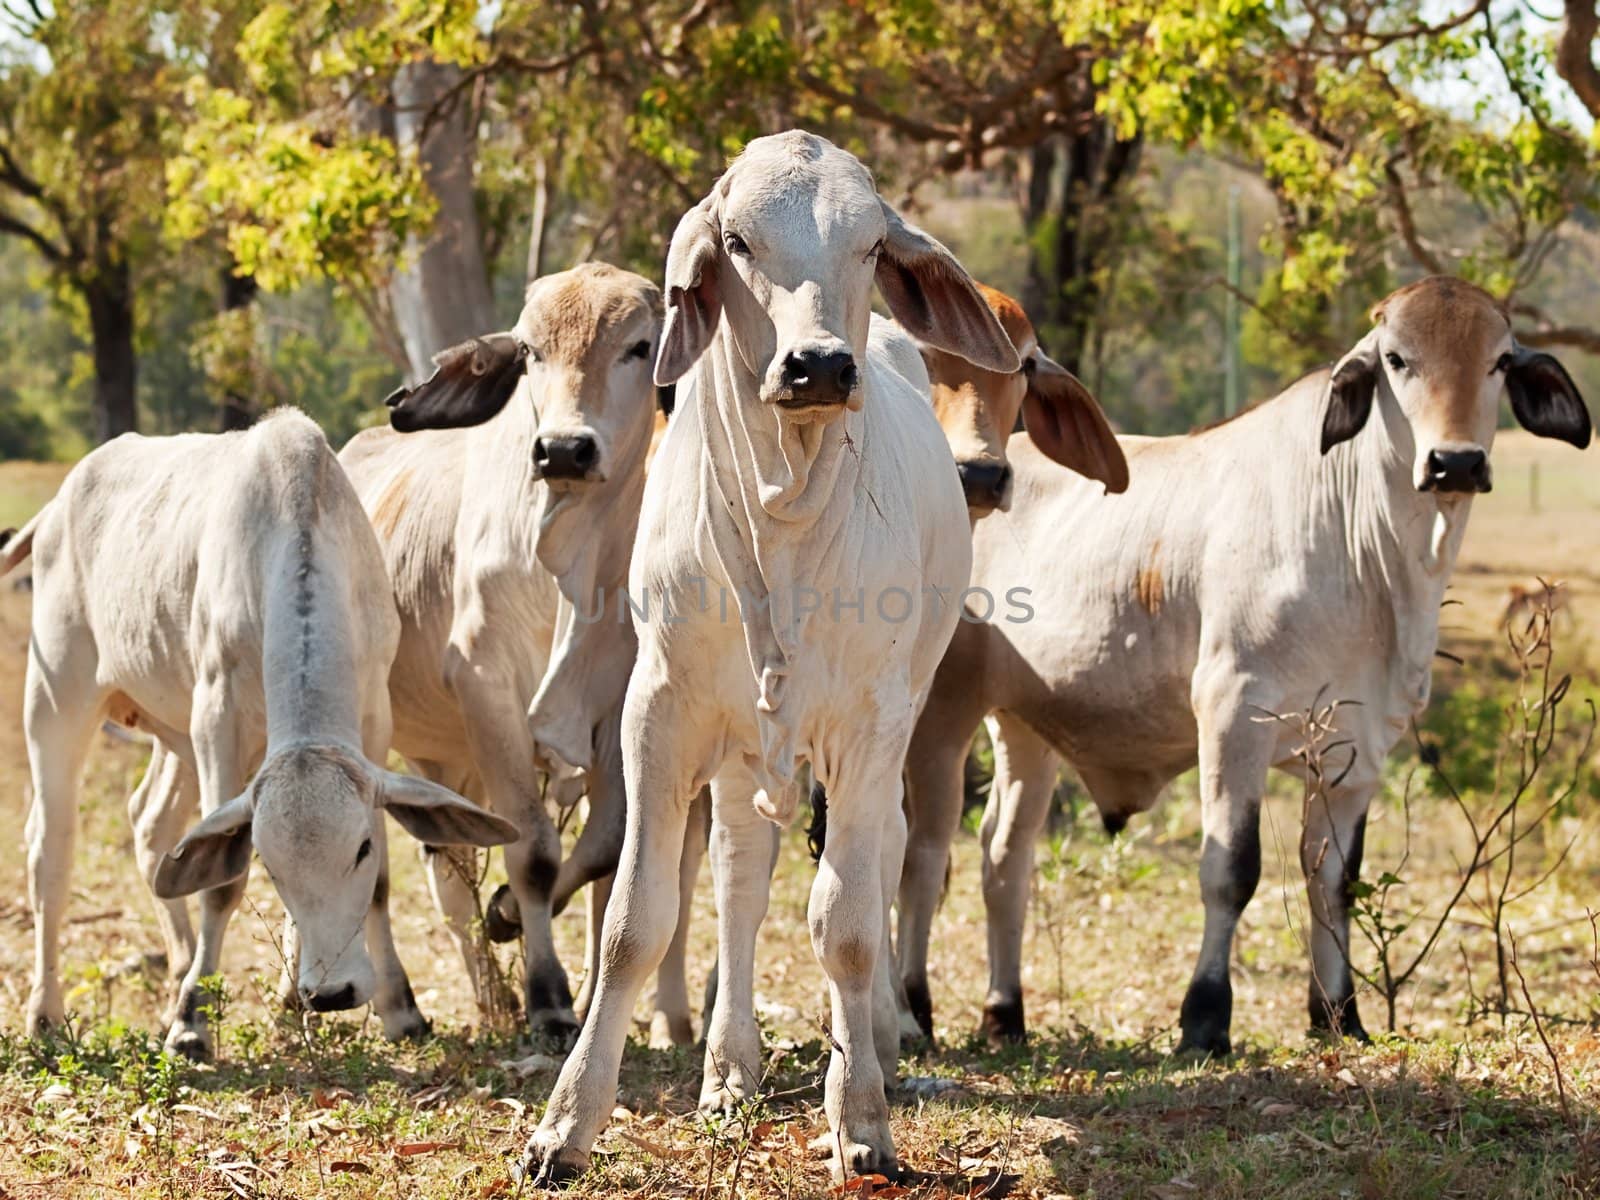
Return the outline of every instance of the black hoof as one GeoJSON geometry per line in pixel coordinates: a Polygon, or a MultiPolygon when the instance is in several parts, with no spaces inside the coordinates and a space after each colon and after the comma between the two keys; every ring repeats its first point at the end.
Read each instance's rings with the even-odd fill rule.
{"type": "Polygon", "coordinates": [[[519,905],[508,884],[501,884],[492,895],[484,914],[484,926],[486,935],[492,943],[504,943],[513,941],[521,936],[522,930],[519,905]]]}
{"type": "Polygon", "coordinates": [[[1231,1042],[1227,1032],[1196,1033],[1192,1034],[1185,1032],[1182,1037],[1173,1055],[1180,1060],[1199,1061],[1210,1059],[1220,1060],[1230,1057],[1232,1053],[1231,1042]]]}
{"type": "Polygon", "coordinates": [[[930,1041],[934,1040],[934,1033],[930,992],[926,980],[905,983],[908,1007],[924,1037],[930,1041]]]}
{"type": "Polygon", "coordinates": [[[991,1046],[997,1047],[1024,1042],[1026,1038],[1026,1028],[1022,1000],[986,1004],[983,1012],[980,1031],[991,1046]]]}
{"type": "Polygon", "coordinates": [[[1347,1038],[1363,1044],[1370,1044],[1371,1040],[1361,1020],[1353,997],[1337,1004],[1328,1001],[1319,995],[1310,1001],[1310,1031],[1312,1036],[1333,1039],[1340,1037],[1347,1038]]]}
{"type": "Polygon", "coordinates": [[[169,1041],[167,1048],[169,1052],[194,1063],[205,1063],[211,1059],[211,1050],[205,1039],[199,1034],[193,1031],[187,1031],[169,1041]]]}

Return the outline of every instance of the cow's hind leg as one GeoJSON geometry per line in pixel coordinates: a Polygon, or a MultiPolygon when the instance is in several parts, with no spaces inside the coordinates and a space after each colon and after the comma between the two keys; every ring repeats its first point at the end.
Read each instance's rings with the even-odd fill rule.
{"type": "Polygon", "coordinates": [[[1360,875],[1367,811],[1377,781],[1351,778],[1311,802],[1301,840],[1301,861],[1306,879],[1311,918],[1312,969],[1309,992],[1310,1025],[1313,1031],[1365,1041],[1369,1039],[1357,1010],[1349,958],[1349,931],[1352,890],[1360,875]]]}
{"type": "Polygon", "coordinates": [[[59,974],[60,933],[68,900],[76,824],[79,779],[90,742],[100,718],[100,699],[93,681],[94,665],[88,652],[76,653],[70,648],[41,662],[40,645],[50,641],[36,628],[26,674],[24,716],[33,794],[26,827],[29,897],[34,916],[35,954],[33,978],[26,1011],[26,1030],[33,1037],[65,1022],[65,1009],[59,974]]]}
{"type": "MultiPolygon", "coordinates": [[[[142,876],[153,891],[156,872],[165,854],[179,842],[189,818],[198,806],[198,785],[193,773],[178,756],[156,740],[144,778],[129,798],[129,814],[133,830],[135,857],[142,876]]],[[[156,913],[164,944],[171,1001],[175,1001],[177,984],[187,973],[195,955],[195,936],[186,897],[167,900],[155,899],[156,913]]],[[[163,1019],[169,1024],[174,1014],[170,1010],[163,1019]]]]}
{"type": "MultiPolygon", "coordinates": [[[[561,864],[561,838],[544,804],[542,780],[524,708],[511,681],[500,677],[492,666],[461,660],[450,669],[448,676],[462,706],[472,758],[492,811],[515,822],[522,836],[504,847],[504,862],[522,925],[525,971],[525,1017],[532,1032],[566,1040],[578,1029],[568,978],[555,952],[552,924],[554,895],[561,864]]],[[[478,648],[491,663],[496,658],[497,648],[486,644],[478,648]]]]}
{"type": "Polygon", "coordinates": [[[614,889],[605,913],[600,972],[590,1010],[573,1049],[564,1064],[539,1127],[527,1145],[527,1167],[540,1183],[551,1185],[583,1171],[594,1140],[614,1105],[621,1057],[639,992],[666,952],[677,922],[678,868],[689,806],[695,793],[694,773],[706,766],[708,740],[682,718],[683,694],[669,687],[664,663],[653,670],[642,659],[631,683],[622,722],[629,804],[624,842],[614,889]]]}
{"type": "Polygon", "coordinates": [[[1259,819],[1264,779],[1279,731],[1273,723],[1260,721],[1261,713],[1275,711],[1272,699],[1253,699],[1236,675],[1201,667],[1194,689],[1203,831],[1200,883],[1205,912],[1203,938],[1197,965],[1182,1005],[1179,1053],[1222,1056],[1231,1053],[1230,1031],[1232,1004],[1230,961],[1236,924],[1258,885],[1261,869],[1259,819]]]}
{"type": "Polygon", "coordinates": [[[711,818],[711,796],[708,787],[698,794],[690,811],[679,868],[679,911],[673,938],[658,970],[652,1005],[650,1045],[658,1049],[676,1045],[688,1045],[694,1041],[686,968],[694,896],[702,861],[706,854],[711,818]]]}
{"type": "Polygon", "coordinates": [[[739,1103],[755,1095],[760,1081],[761,1053],[759,1028],[753,1010],[755,942],[768,908],[773,825],[753,809],[752,800],[758,787],[746,768],[730,762],[712,782],[712,819],[708,855],[711,860],[717,907],[719,985],[707,1030],[703,1082],[699,1103],[702,1110],[733,1112],[739,1103]]]}
{"type": "Polygon", "coordinates": [[[1047,818],[1060,761],[1046,742],[1015,717],[1001,713],[989,724],[994,746],[995,774],[981,828],[983,890],[986,912],[990,981],[982,1016],[982,1031],[991,1043],[1022,1040],[1026,1033],[1021,977],[1022,948],[1037,840],[1047,818]]]}

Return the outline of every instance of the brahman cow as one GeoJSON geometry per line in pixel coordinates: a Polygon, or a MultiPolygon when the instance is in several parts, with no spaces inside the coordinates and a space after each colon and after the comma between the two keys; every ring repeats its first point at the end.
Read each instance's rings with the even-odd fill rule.
{"type": "MultiPolygon", "coordinates": [[[[901,355],[900,372],[927,394],[954,456],[972,521],[1009,508],[1012,478],[1005,447],[1020,421],[1025,423],[1035,446],[1056,462],[1100,482],[1113,494],[1127,489],[1126,459],[1098,403],[1078,378],[1044,353],[1020,303],[1004,293],[980,283],[978,288],[1017,351],[1022,367],[1011,374],[991,371],[952,353],[918,344],[894,324],[874,317],[870,336],[883,344],[886,353],[901,355]]],[[[684,967],[687,915],[680,900],[680,924],[660,972],[651,1027],[651,1044],[658,1046],[692,1041],[684,967]]],[[[904,1034],[914,1037],[922,1034],[926,987],[909,996],[898,988],[904,1034]]],[[[684,852],[685,898],[691,894],[704,837],[696,809],[684,852]]],[[[826,792],[814,785],[810,837],[815,855],[826,842],[826,792]]],[[[926,950],[927,928],[901,935],[901,943],[926,950]]],[[[732,1003],[753,1004],[753,997],[729,997],[732,1003]]],[[[716,994],[715,966],[707,988],[716,994]]],[[[931,848],[947,854],[947,844],[931,848]]]]}
{"type": "Polygon", "coordinates": [[[168,1048],[198,1058],[211,1050],[201,981],[216,972],[226,923],[240,901],[254,845],[298,931],[298,993],[312,1011],[346,1009],[373,1001],[391,1038],[426,1030],[390,934],[384,810],[417,836],[446,844],[493,845],[515,837],[515,828],[434,784],[383,769],[391,734],[387,679],[400,630],[379,550],[357,498],[317,426],[295,410],[278,410],[244,433],[153,438],[125,435],[89,454],[68,476],[57,496],[0,553],[0,574],[33,553],[35,591],[23,714],[35,796],[28,824],[30,897],[35,915],[36,961],[26,1020],[31,1035],[65,1019],[58,967],[59,934],[68,896],[79,777],[91,738],[105,718],[149,731],[160,745],[134,803],[137,856],[154,893],[168,900],[202,890],[199,947],[168,905],[169,964],[186,962],[168,1048]],[[197,794],[205,817],[179,842],[176,838],[197,794]]]}
{"type": "Polygon", "coordinates": [[[1270,717],[1307,710],[1318,696],[1355,702],[1336,714],[1354,762],[1313,806],[1300,848],[1311,904],[1311,1025],[1361,1037],[1348,959],[1349,886],[1359,874],[1366,812],[1388,752],[1428,700],[1441,604],[1475,493],[1490,489],[1490,451],[1503,394],[1519,422],[1536,434],[1587,445],[1590,417],[1573,383],[1554,357],[1518,346],[1503,307],[1474,285],[1432,277],[1398,290],[1373,310],[1374,328],[1332,368],[1318,371],[1235,419],[1183,438],[1123,438],[1132,480],[1125,496],[1107,499],[1100,488],[1057,471],[1025,436],[1008,447],[1015,478],[1012,512],[977,524],[972,584],[998,593],[1025,586],[1032,619],[961,625],[940,670],[908,755],[910,838],[901,892],[901,971],[924,1027],[932,1025],[925,970],[927,934],[962,805],[961,765],[977,722],[994,712],[996,775],[982,827],[991,980],[982,1023],[993,1038],[1018,1038],[1024,1031],[1019,959],[1034,843],[1047,813],[1060,753],[1075,767],[1111,830],[1151,806],[1170,779],[1199,763],[1204,837],[1200,876],[1206,923],[1197,967],[1181,1010],[1181,1051],[1227,1054],[1232,1003],[1229,961],[1236,923],[1260,878],[1259,809],[1267,767],[1296,771],[1297,730],[1270,717]]]}
{"type": "MultiPolygon", "coordinates": [[[[394,429],[369,429],[352,440],[341,454],[382,545],[401,618],[400,646],[390,681],[397,749],[419,770],[514,820],[523,835],[504,850],[513,903],[493,906],[502,921],[519,922],[525,951],[525,1013],[532,1030],[567,1036],[578,1027],[568,980],[554,949],[550,919],[580,886],[613,871],[622,836],[624,806],[619,735],[622,696],[636,648],[624,592],[656,407],[650,367],[660,325],[659,290],[646,279],[603,264],[589,264],[533,282],[515,328],[443,352],[429,381],[391,397],[394,429]],[[552,773],[574,803],[586,776],[589,807],[582,834],[566,862],[544,793],[552,773]]],[[[490,966],[477,932],[476,870],[471,852],[427,855],[434,896],[462,952],[480,1005],[489,1008],[490,966]]]]}
{"type": "MultiPolygon", "coordinates": [[[[588,1016],[528,1149],[529,1169],[547,1183],[580,1172],[612,1106],[634,1000],[674,934],[686,813],[702,784],[709,781],[718,822],[710,847],[717,893],[722,992],[750,992],[755,939],[767,906],[770,838],[765,821],[789,819],[799,802],[795,768],[804,759],[833,796],[833,825],[808,910],[813,947],[829,979],[834,1045],[824,1092],[837,1175],[895,1168],[884,1084],[897,1062],[898,1028],[883,941],[904,842],[900,772],[912,724],[956,622],[971,557],[960,480],[926,398],[895,369],[896,356],[868,348],[870,289],[875,278],[898,321],[920,339],[1004,372],[1020,365],[1005,334],[955,258],[881,200],[858,160],[816,136],[795,132],[754,140],[674,232],[666,268],[667,314],[655,374],[661,384],[693,373],[648,479],[629,592],[653,605],[636,619],[640,652],[626,691],[622,735],[629,814],[616,884],[605,919],[600,977],[588,1016]]],[[[758,1086],[761,1047],[755,1022],[728,1022],[720,1001],[708,1032],[708,1059],[730,1106],[758,1086]]]]}

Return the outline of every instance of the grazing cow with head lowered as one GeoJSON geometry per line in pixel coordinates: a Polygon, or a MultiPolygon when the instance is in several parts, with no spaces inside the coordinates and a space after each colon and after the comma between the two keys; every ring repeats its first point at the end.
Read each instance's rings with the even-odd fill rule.
{"type": "Polygon", "coordinates": [[[150,731],[160,744],[135,806],[139,862],[157,896],[168,900],[202,890],[199,947],[187,943],[188,919],[164,921],[171,963],[189,961],[167,1045],[193,1057],[210,1052],[201,980],[216,972],[225,926],[240,901],[253,845],[279,891],[298,934],[298,998],[313,1011],[346,1009],[373,1001],[391,1037],[425,1030],[389,932],[384,810],[419,837],[447,844],[493,845],[513,838],[516,829],[441,787],[383,769],[391,733],[387,678],[400,630],[378,548],[364,513],[319,429],[300,413],[281,409],[244,433],[154,438],[125,435],[85,457],[42,513],[5,547],[0,571],[33,553],[35,592],[24,714],[34,793],[28,828],[30,892],[36,918],[36,963],[27,1016],[30,1034],[65,1019],[57,962],[69,877],[79,775],[91,737],[105,717],[150,731]],[[177,842],[196,789],[205,817],[177,842]]]}
{"type": "MultiPolygon", "coordinates": [[[[642,277],[602,264],[588,264],[532,283],[516,328],[445,351],[431,380],[392,399],[395,429],[368,430],[352,440],[340,455],[371,517],[389,569],[402,626],[391,686],[396,749],[428,776],[462,790],[517,823],[523,836],[504,850],[513,904],[497,904],[496,912],[520,920],[525,952],[526,1019],[534,1030],[569,1035],[578,1025],[566,974],[555,954],[550,919],[580,886],[614,870],[624,822],[619,729],[622,696],[637,646],[624,592],[656,408],[650,368],[660,326],[659,291],[642,277]],[[577,769],[587,774],[589,816],[571,857],[562,862],[560,837],[545,804],[546,778],[573,780],[577,769]]],[[[427,856],[434,895],[464,955],[480,1005],[489,1006],[490,975],[474,930],[476,873],[470,851],[427,856]]]]}
{"type": "Polygon", "coordinates": [[[996,775],[982,829],[991,977],[983,1024],[992,1037],[1017,1038],[1024,1032],[1019,959],[1034,843],[1046,815],[1060,754],[1075,767],[1111,829],[1151,806],[1170,779],[1198,763],[1204,837],[1200,873],[1206,924],[1197,967],[1182,1006],[1182,1050],[1211,1054],[1230,1051],[1230,956],[1236,922],[1259,881],[1259,806],[1268,767],[1297,771],[1295,729],[1268,716],[1305,711],[1318,695],[1355,702],[1336,713],[1354,761],[1311,809],[1301,848],[1311,908],[1311,1025],[1362,1037],[1348,960],[1348,889],[1359,873],[1367,808],[1389,751],[1428,698],[1443,599],[1474,495],[1491,487],[1490,454],[1502,396],[1527,429],[1583,447],[1591,437],[1588,411],[1556,359],[1517,345],[1504,309],[1476,286],[1436,277],[1400,289],[1373,309],[1374,328],[1339,362],[1225,424],[1180,438],[1123,438],[1132,480],[1125,496],[1108,500],[1098,488],[1052,469],[1026,437],[1012,440],[1013,510],[976,526],[973,583],[997,593],[1026,586],[1031,620],[959,627],[909,752],[910,840],[901,892],[901,969],[925,1027],[931,1023],[925,969],[927,932],[961,805],[961,760],[977,722],[994,712],[996,775]]]}
{"type": "MultiPolygon", "coordinates": [[[[838,1174],[894,1169],[884,1085],[897,1057],[898,1032],[883,940],[904,840],[900,771],[913,720],[953,629],[971,558],[959,478],[925,397],[898,372],[893,356],[869,348],[870,292],[875,278],[899,321],[921,339],[1005,372],[1018,368],[1015,351],[954,256],[882,202],[865,167],[821,138],[796,132],[753,141],[704,199],[678,223],[666,265],[667,313],[655,375],[663,384],[694,372],[650,474],[629,589],[656,607],[636,620],[640,643],[622,714],[629,817],[614,891],[605,917],[600,975],[591,1010],[528,1148],[530,1169],[547,1182],[579,1172],[614,1101],[621,1055],[637,993],[673,937],[686,814],[701,785],[709,780],[718,824],[710,846],[719,905],[719,958],[723,988],[749,992],[757,930],[766,910],[771,844],[765,821],[788,819],[797,804],[795,769],[804,758],[833,796],[833,827],[809,903],[812,944],[830,982],[834,1049],[824,1091],[838,1174]]],[[[729,1027],[718,1007],[707,1048],[730,1104],[755,1089],[761,1065],[755,1022],[729,1027]]]]}

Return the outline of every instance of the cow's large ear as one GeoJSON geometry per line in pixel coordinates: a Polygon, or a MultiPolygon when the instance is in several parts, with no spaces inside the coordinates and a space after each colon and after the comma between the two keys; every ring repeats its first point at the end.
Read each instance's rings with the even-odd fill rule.
{"type": "Polygon", "coordinates": [[[653,379],[660,388],[675,383],[691,368],[708,346],[721,315],[719,226],[714,205],[718,194],[713,192],[681,217],[670,244],[665,273],[666,307],[662,334],[653,379]]]}
{"type": "Polygon", "coordinates": [[[467,845],[487,847],[516,842],[521,834],[515,824],[474,804],[446,788],[422,778],[379,769],[380,803],[408,833],[428,845],[467,845]]]}
{"type": "Polygon", "coordinates": [[[160,899],[175,899],[227,884],[243,876],[249,868],[252,845],[253,800],[248,790],[206,815],[160,862],[152,884],[153,893],[160,899]]]}
{"type": "Polygon", "coordinates": [[[1588,445],[1591,435],[1591,419],[1583,399],[1572,379],[1559,361],[1551,354],[1515,346],[1506,373],[1506,383],[1514,416],[1523,427],[1539,436],[1564,440],[1581,449],[1588,445]]]}
{"type": "Polygon", "coordinates": [[[482,424],[498,414],[506,405],[522,377],[529,347],[512,332],[502,332],[474,338],[442,351],[434,357],[436,369],[427,380],[413,387],[401,387],[386,398],[392,427],[404,433],[427,429],[457,428],[482,424]]]}
{"type": "Polygon", "coordinates": [[[1070,469],[1102,483],[1110,494],[1126,491],[1130,477],[1125,455],[1096,399],[1075,375],[1040,351],[1033,352],[1023,365],[1028,384],[1022,407],[1023,422],[1034,444],[1051,459],[1070,469]]]}
{"type": "Polygon", "coordinates": [[[875,274],[876,281],[895,319],[917,339],[996,373],[1010,374],[1021,368],[1015,347],[965,269],[948,249],[922,230],[906,222],[887,202],[880,199],[887,229],[875,274]]]}
{"type": "Polygon", "coordinates": [[[1337,363],[1330,375],[1328,393],[1321,434],[1321,453],[1325,455],[1332,447],[1355,436],[1365,424],[1370,414],[1380,371],[1377,346],[1378,334],[1374,328],[1337,363]]]}

